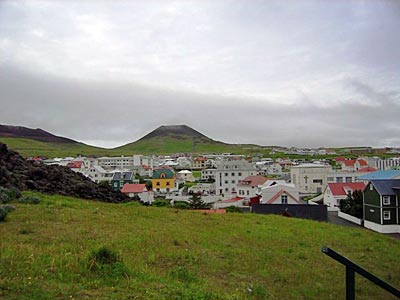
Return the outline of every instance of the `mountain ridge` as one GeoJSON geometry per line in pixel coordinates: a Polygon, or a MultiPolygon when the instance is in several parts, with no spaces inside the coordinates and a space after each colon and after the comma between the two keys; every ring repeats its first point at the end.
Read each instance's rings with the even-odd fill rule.
{"type": "Polygon", "coordinates": [[[0,125],[0,137],[26,138],[35,140],[43,142],[56,143],[68,143],[77,144],[78,142],[74,140],[52,134],[42,129],[38,128],[34,129],[22,126],[4,125],[0,125]]]}

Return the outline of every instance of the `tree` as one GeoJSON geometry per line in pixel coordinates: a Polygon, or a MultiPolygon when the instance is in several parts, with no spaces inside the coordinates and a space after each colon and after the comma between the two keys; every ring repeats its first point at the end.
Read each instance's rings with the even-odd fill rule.
{"type": "Polygon", "coordinates": [[[194,193],[190,199],[189,197],[189,205],[191,209],[209,209],[210,207],[210,205],[206,203],[202,200],[200,195],[196,193],[194,193]]]}
{"type": "Polygon", "coordinates": [[[348,214],[360,219],[363,217],[363,198],[362,193],[359,189],[349,193],[346,199],[340,201],[340,210],[344,213],[348,214]]]}

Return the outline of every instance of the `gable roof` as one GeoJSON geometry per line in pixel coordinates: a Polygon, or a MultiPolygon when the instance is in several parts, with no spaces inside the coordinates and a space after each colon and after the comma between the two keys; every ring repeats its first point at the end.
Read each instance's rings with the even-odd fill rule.
{"type": "Polygon", "coordinates": [[[296,202],[298,203],[302,203],[298,200],[300,199],[297,199],[289,193],[286,191],[282,189],[276,193],[271,199],[267,201],[267,204],[271,204],[284,193],[286,194],[292,199],[296,202]]]}
{"type": "Polygon", "coordinates": [[[396,189],[397,191],[400,187],[400,179],[390,179],[386,180],[372,180],[370,181],[373,185],[380,195],[396,195],[396,189]]]}
{"type": "Polygon", "coordinates": [[[72,168],[78,168],[78,169],[82,167],[83,163],[83,161],[71,161],[73,162],[69,162],[67,165],[67,167],[72,168]]]}
{"type": "Polygon", "coordinates": [[[239,182],[238,186],[242,186],[240,187],[247,186],[253,187],[257,186],[262,185],[269,179],[262,176],[249,176],[239,182]]]}
{"type": "Polygon", "coordinates": [[[123,193],[138,193],[147,192],[147,188],[146,188],[145,184],[124,184],[124,185],[121,191],[123,193]]]}
{"type": "Polygon", "coordinates": [[[348,190],[352,190],[353,191],[358,190],[363,191],[365,187],[365,184],[362,182],[358,182],[354,183],[328,183],[328,186],[333,196],[345,196],[348,194],[348,190]]]}
{"type": "Polygon", "coordinates": [[[111,180],[131,180],[133,176],[133,172],[132,171],[128,171],[126,172],[115,172],[113,176],[113,179],[111,180]]]}
{"type": "Polygon", "coordinates": [[[170,169],[165,168],[161,168],[153,171],[152,179],[173,179],[175,175],[173,171],[170,169]],[[161,178],[161,177],[163,173],[165,177],[161,178]]]}
{"type": "Polygon", "coordinates": [[[377,170],[376,168],[370,167],[366,167],[359,169],[358,172],[365,172],[363,173],[372,172],[376,172],[377,170]]]}

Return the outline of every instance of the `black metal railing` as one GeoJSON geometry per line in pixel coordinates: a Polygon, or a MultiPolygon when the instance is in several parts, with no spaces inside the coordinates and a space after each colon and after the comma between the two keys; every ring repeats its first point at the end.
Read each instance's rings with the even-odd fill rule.
{"type": "Polygon", "coordinates": [[[355,273],[357,273],[364,277],[370,281],[384,289],[390,293],[400,298],[400,291],[385,282],[351,261],[328,247],[324,246],[321,251],[325,254],[329,256],[342,264],[346,267],[346,300],[355,300],[355,273]]]}

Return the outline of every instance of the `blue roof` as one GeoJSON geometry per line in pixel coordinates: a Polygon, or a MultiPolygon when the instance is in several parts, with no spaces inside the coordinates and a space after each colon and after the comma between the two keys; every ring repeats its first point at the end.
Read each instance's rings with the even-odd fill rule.
{"type": "Polygon", "coordinates": [[[376,180],[389,179],[393,179],[400,178],[400,170],[379,170],[381,171],[372,172],[365,174],[356,178],[359,180],[376,180]]]}
{"type": "Polygon", "coordinates": [[[400,187],[400,179],[390,179],[388,180],[372,180],[371,182],[374,186],[380,195],[384,195],[387,196],[392,195],[396,195],[396,189],[397,191],[400,187]]]}

